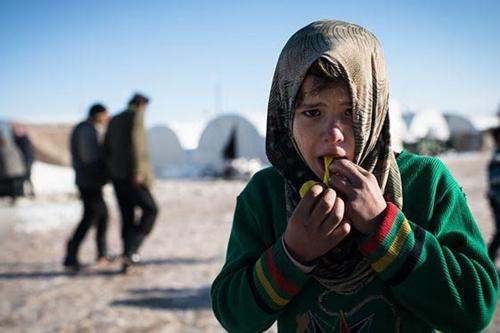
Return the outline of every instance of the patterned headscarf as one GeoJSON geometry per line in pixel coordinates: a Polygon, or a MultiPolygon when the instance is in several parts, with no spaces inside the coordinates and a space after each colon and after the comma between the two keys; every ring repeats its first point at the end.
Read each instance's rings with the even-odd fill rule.
{"type": "MultiPolygon", "coordinates": [[[[273,79],[268,106],[266,152],[270,161],[285,179],[285,189],[287,217],[291,216],[300,199],[299,190],[302,184],[309,180],[320,180],[306,164],[295,147],[292,129],[295,99],[310,66],[320,58],[325,59],[338,69],[348,84],[352,96],[353,124],[355,143],[354,162],[375,175],[387,201],[391,201],[401,208],[402,200],[401,179],[390,141],[388,109],[389,94],[384,57],[381,47],[375,36],[360,26],[340,21],[324,20],[312,23],[298,31],[290,38],[280,55],[273,79]]],[[[318,281],[331,290],[340,293],[353,293],[371,281],[374,275],[368,263],[357,250],[354,240],[356,232],[352,232],[342,243],[320,258],[319,264],[312,274],[318,281]]]]}

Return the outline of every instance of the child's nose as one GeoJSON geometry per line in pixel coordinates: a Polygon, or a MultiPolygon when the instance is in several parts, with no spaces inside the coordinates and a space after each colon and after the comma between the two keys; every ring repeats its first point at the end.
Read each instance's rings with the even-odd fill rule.
{"type": "Polygon", "coordinates": [[[324,134],[324,142],[332,144],[341,142],[344,140],[344,136],[342,131],[341,129],[336,122],[329,123],[324,134]]]}

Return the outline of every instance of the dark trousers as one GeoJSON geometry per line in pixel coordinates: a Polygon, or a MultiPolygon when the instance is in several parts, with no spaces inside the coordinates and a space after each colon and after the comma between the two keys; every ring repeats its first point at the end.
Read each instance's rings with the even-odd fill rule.
{"type": "Polygon", "coordinates": [[[145,186],[133,184],[131,181],[117,180],[113,180],[113,184],[120,209],[122,220],[122,225],[121,234],[123,242],[123,251],[124,255],[130,255],[137,253],[146,236],[150,233],[154,225],[158,210],[156,203],[149,190],[145,186]],[[135,213],[137,207],[141,210],[141,215],[136,219],[135,213]]]}
{"type": "Polygon", "coordinates": [[[67,245],[67,250],[65,263],[69,265],[76,264],[79,247],[89,229],[94,225],[97,227],[96,235],[97,257],[107,256],[106,236],[108,221],[108,211],[103,197],[102,188],[94,189],[83,188],[79,187],[80,194],[83,205],[83,216],[81,221],[77,227],[67,245]]]}
{"type": "Polygon", "coordinates": [[[492,211],[494,215],[495,225],[495,233],[488,247],[488,254],[490,258],[491,258],[494,262],[496,257],[498,248],[500,247],[500,203],[493,199],[490,199],[490,204],[492,211]]]}
{"type": "Polygon", "coordinates": [[[24,177],[15,177],[11,179],[11,197],[14,202],[18,197],[20,197],[24,195],[24,187],[23,189],[24,181],[24,177]]]}

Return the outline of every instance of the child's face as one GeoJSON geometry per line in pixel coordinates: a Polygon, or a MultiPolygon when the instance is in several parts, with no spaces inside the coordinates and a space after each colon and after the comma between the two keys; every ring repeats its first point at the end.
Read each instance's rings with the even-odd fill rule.
{"type": "Polygon", "coordinates": [[[296,143],[306,163],[317,176],[321,179],[324,173],[324,157],[329,156],[333,158],[346,158],[353,161],[355,144],[352,120],[352,101],[347,83],[337,83],[325,86],[320,89],[317,88],[319,83],[318,79],[313,76],[308,75],[304,80],[301,91],[302,98],[300,103],[296,107],[294,111],[293,134],[296,143]]]}

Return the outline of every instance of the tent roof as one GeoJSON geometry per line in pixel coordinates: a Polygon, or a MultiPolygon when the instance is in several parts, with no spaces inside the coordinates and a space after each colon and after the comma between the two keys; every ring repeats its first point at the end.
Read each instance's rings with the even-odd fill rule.
{"type": "Polygon", "coordinates": [[[406,138],[406,141],[411,141],[418,140],[422,138],[431,138],[445,141],[449,139],[450,135],[450,130],[447,122],[443,114],[437,110],[430,109],[426,110],[422,110],[417,112],[410,112],[405,114],[404,119],[408,124],[407,126],[408,130],[406,138]]]}
{"type": "Polygon", "coordinates": [[[255,126],[243,116],[235,114],[227,114],[216,117],[209,122],[201,135],[198,146],[194,153],[193,158],[195,162],[211,166],[216,169],[221,169],[224,165],[223,150],[227,145],[232,133],[235,133],[235,144],[236,158],[247,158],[249,159],[256,158],[262,161],[267,161],[265,153],[265,143],[264,139],[258,132],[255,126]]]}
{"type": "Polygon", "coordinates": [[[153,127],[148,130],[148,142],[150,153],[152,166],[156,169],[165,168],[174,164],[178,164],[182,162],[184,157],[184,152],[182,148],[175,132],[166,126],[159,125],[153,127]]]}
{"type": "Polygon", "coordinates": [[[446,113],[444,115],[451,133],[457,132],[461,132],[474,133],[478,131],[470,120],[466,117],[458,114],[446,113]]]}

